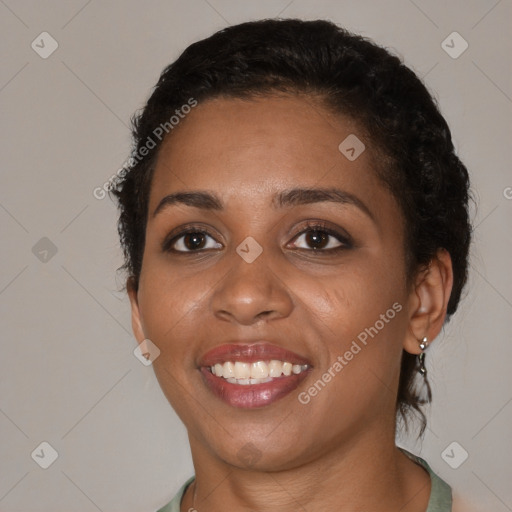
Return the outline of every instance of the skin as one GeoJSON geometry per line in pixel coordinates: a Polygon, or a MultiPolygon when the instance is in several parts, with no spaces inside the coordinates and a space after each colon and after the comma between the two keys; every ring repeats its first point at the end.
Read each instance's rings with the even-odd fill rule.
{"type": "MultiPolygon", "coordinates": [[[[269,96],[255,100],[215,99],[199,104],[167,139],[161,149],[151,187],[145,249],[138,291],[129,285],[133,330],[139,343],[148,337],[162,352],[152,364],[163,391],[187,428],[197,478],[185,494],[180,510],[278,510],[282,512],[301,510],[355,510],[425,512],[430,494],[430,478],[423,468],[411,461],[395,447],[395,405],[402,349],[418,355],[420,338],[435,339],[443,324],[453,279],[450,256],[443,250],[408,283],[405,276],[404,223],[398,204],[374,172],[372,145],[354,121],[331,113],[312,98],[297,96],[269,96]],[[245,341],[269,340],[310,359],[314,368],[298,389],[270,405],[253,410],[235,409],[214,396],[204,384],[197,366],[199,358],[210,349],[234,339],[245,341]],[[403,308],[307,405],[296,398],[318,380],[349,347],[361,332],[373,325],[396,302],[403,308]],[[296,187],[337,187],[357,197],[368,209],[371,215],[354,205],[329,202],[274,208],[270,205],[274,193],[296,187]],[[216,193],[225,205],[223,210],[206,210],[178,204],[170,205],[155,216],[151,215],[165,194],[204,189],[216,193]],[[192,222],[209,231],[201,251],[184,253],[164,252],[160,246],[169,233],[192,222]],[[351,237],[354,245],[331,255],[307,238],[306,220],[324,220],[330,228],[351,237]],[[366,150],[354,161],[349,161],[337,147],[352,132],[366,144],[366,150]],[[236,247],[250,235],[264,250],[254,262],[248,263],[237,254],[236,247]],[[239,451],[250,443],[256,461],[240,457],[239,451]]],[[[173,247],[191,251],[182,236],[173,247]]],[[[328,236],[329,249],[342,243],[333,236],[328,236]]]]}

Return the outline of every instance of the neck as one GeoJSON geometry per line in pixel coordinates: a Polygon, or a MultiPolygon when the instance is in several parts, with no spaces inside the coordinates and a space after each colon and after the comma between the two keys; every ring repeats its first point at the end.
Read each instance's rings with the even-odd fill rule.
{"type": "Polygon", "coordinates": [[[193,460],[196,471],[196,478],[183,499],[181,510],[214,511],[237,510],[295,512],[299,510],[340,510],[340,505],[345,510],[367,509],[377,512],[399,511],[404,512],[422,512],[426,510],[430,494],[430,477],[424,469],[412,461],[395,446],[393,428],[392,435],[383,435],[380,430],[365,431],[364,435],[357,434],[328,452],[289,468],[277,471],[241,469],[215,456],[190,435],[193,460]]]}

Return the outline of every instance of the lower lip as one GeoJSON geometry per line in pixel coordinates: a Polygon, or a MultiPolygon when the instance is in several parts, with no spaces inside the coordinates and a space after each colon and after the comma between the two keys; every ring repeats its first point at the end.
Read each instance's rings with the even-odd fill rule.
{"type": "Polygon", "coordinates": [[[214,376],[208,368],[202,367],[201,372],[206,383],[210,390],[219,398],[231,406],[239,408],[257,408],[266,406],[271,404],[287,395],[297,388],[302,381],[306,378],[308,371],[304,371],[299,374],[275,378],[269,382],[257,384],[243,385],[229,383],[225,378],[214,376]]]}

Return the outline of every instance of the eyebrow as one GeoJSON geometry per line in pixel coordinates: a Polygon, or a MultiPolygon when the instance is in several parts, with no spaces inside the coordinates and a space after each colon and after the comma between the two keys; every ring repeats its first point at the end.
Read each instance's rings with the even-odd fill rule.
{"type": "MultiPolygon", "coordinates": [[[[309,204],[324,202],[332,202],[347,205],[353,205],[362,211],[373,220],[375,220],[374,216],[367,206],[356,196],[352,194],[337,188],[293,188],[276,193],[272,199],[272,205],[273,209],[309,204]]],[[[163,197],[154,211],[152,217],[154,217],[171,205],[183,205],[204,210],[210,210],[221,211],[225,208],[222,200],[214,193],[207,191],[183,191],[170,194],[163,197]]]]}

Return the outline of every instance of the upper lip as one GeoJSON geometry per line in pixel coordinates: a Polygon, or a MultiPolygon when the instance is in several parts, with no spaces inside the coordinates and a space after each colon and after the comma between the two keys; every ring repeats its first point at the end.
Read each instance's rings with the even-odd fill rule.
{"type": "Polygon", "coordinates": [[[310,361],[304,357],[289,350],[266,341],[260,341],[251,343],[237,342],[227,343],[213,348],[204,354],[200,359],[199,366],[212,366],[218,363],[220,364],[228,361],[233,362],[247,362],[249,363],[258,361],[273,360],[287,361],[293,364],[306,365],[311,365],[310,361]]]}

